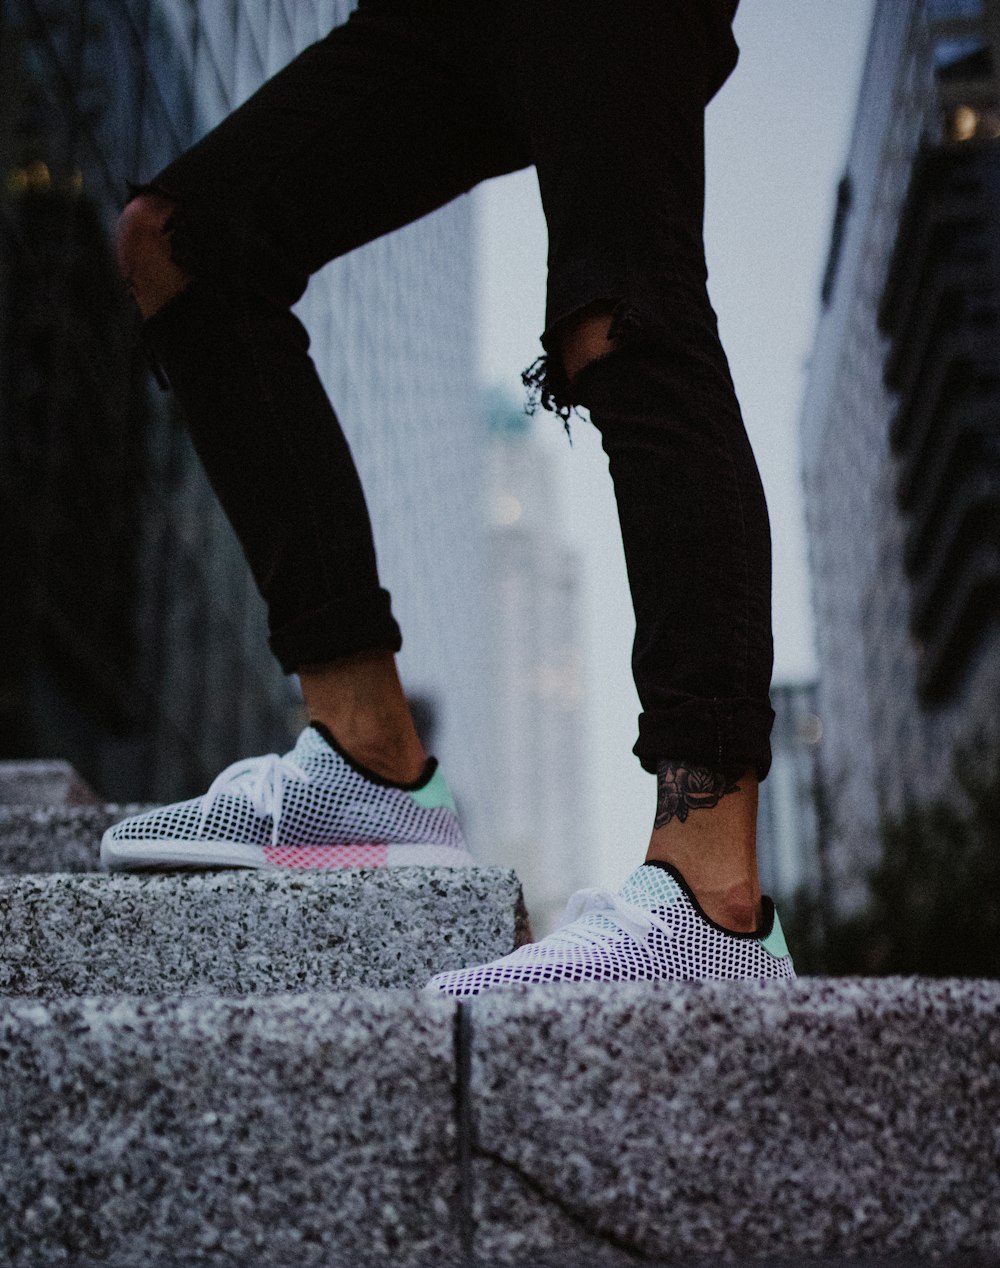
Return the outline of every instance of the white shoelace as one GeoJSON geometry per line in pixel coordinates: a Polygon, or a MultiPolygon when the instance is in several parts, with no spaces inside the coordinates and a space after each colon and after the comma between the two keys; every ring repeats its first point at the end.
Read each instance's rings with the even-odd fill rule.
{"type": "Polygon", "coordinates": [[[668,937],[674,937],[674,930],[669,921],[640,906],[630,903],[603,889],[588,888],[575,892],[568,901],[562,926],[549,936],[555,937],[567,933],[571,939],[581,938],[595,945],[605,942],[619,930],[628,933],[641,944],[655,928],[668,937]],[[582,917],[598,913],[616,927],[612,930],[584,925],[582,917]],[[573,926],[570,934],[568,926],[573,926]]]}
{"type": "Polygon", "coordinates": [[[273,753],[262,756],[239,760],[226,768],[216,777],[202,798],[199,831],[204,827],[211,807],[220,796],[225,794],[245,796],[255,811],[260,817],[273,816],[271,844],[278,845],[278,834],[285,784],[290,778],[307,784],[310,778],[305,770],[289,758],[273,753]]]}

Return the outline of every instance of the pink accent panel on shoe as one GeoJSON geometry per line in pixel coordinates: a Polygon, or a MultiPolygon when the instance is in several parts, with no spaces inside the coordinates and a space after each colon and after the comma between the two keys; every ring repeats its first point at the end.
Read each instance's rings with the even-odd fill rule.
{"type": "Polygon", "coordinates": [[[334,846],[263,846],[263,853],[269,863],[276,866],[294,869],[324,869],[378,867],[387,865],[388,859],[388,847],[384,844],[371,843],[334,846]]]}

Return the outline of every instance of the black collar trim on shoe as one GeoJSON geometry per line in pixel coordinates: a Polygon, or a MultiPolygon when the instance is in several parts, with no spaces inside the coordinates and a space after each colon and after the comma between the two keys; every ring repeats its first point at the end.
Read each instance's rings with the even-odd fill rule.
{"type": "Polygon", "coordinates": [[[644,865],[659,868],[668,872],[678,883],[696,911],[710,926],[729,936],[741,939],[763,940],[770,936],[773,929],[775,917],[775,908],[772,899],[766,895],[762,896],[762,911],[761,920],[757,930],[751,932],[731,930],[718,923],[706,914],[688,883],[675,866],[659,860],[647,860],[644,865]]]}
{"type": "Polygon", "coordinates": [[[341,756],[350,767],[369,781],[381,786],[397,788],[407,791],[418,791],[429,783],[439,765],[435,756],[429,757],[422,773],[415,781],[409,782],[396,781],[385,778],[359,762],[346,752],[326,725],[319,721],[313,720],[308,724],[318,732],[330,747],[341,756]]]}

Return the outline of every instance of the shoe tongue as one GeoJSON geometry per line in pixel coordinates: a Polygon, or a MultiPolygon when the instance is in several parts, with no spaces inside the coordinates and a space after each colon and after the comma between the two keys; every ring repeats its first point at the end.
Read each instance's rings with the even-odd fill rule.
{"type": "Polygon", "coordinates": [[[624,882],[618,894],[625,901],[639,907],[650,910],[672,906],[681,895],[681,887],[671,873],[664,868],[650,864],[644,864],[635,870],[624,882]]]}

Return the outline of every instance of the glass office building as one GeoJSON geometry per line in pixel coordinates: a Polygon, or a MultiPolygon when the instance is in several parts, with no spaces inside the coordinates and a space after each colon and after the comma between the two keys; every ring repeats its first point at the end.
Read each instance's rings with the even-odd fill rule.
{"type": "Polygon", "coordinates": [[[878,0],[846,171],[839,187],[819,324],[800,421],[820,672],[816,710],[825,728],[818,754],[830,830],[829,855],[834,897],[846,913],[865,902],[864,873],[879,857],[879,817],[896,815],[908,801],[952,795],[952,759],[959,747],[980,735],[997,737],[1000,690],[1000,381],[996,351],[1000,296],[1000,8],[996,0],[878,0]]]}
{"type": "MultiPolygon", "coordinates": [[[[3,535],[0,619],[0,753],[66,757],[108,798],[166,799],[197,793],[227,761],[289,745],[302,719],[296,680],[282,675],[267,650],[265,614],[239,549],[194,456],[172,394],[158,391],[137,344],[138,315],[114,264],[113,229],[126,197],[125,179],[146,180],[307,45],[348,16],[347,0],[5,0],[0,13],[0,525],[3,535]]],[[[372,511],[380,563],[405,634],[400,669],[459,798],[471,813],[478,802],[482,624],[481,449],[473,366],[473,224],[471,199],[465,198],[319,272],[296,310],[310,331],[314,358],[354,449],[372,511]]]]}

